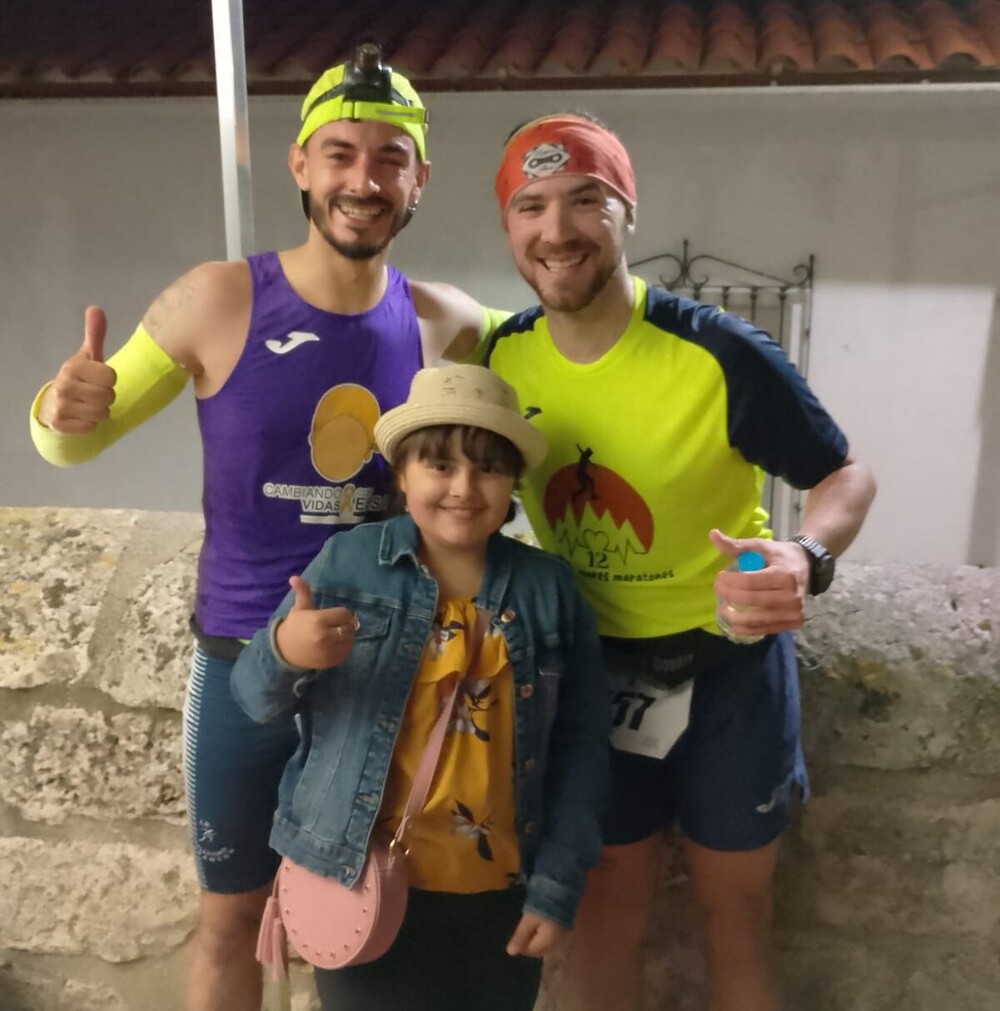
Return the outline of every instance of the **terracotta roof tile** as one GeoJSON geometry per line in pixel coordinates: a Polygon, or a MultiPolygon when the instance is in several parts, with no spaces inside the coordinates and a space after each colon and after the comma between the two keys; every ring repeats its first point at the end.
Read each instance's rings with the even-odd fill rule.
{"type": "Polygon", "coordinates": [[[612,76],[633,74],[639,71],[645,62],[648,49],[648,42],[646,36],[619,26],[609,29],[601,49],[589,66],[590,74],[612,76]]]}
{"type": "Polygon", "coordinates": [[[712,28],[706,34],[701,66],[702,70],[707,73],[748,73],[756,70],[756,58],[755,47],[730,25],[712,28]]]}
{"type": "Polygon", "coordinates": [[[916,23],[905,9],[891,0],[871,0],[864,9],[863,16],[866,21],[876,67],[888,69],[914,67],[925,70],[934,67],[929,50],[916,23]]]}
{"type": "Polygon", "coordinates": [[[979,30],[974,26],[965,22],[945,0],[924,0],[916,6],[915,15],[926,39],[935,66],[944,66],[956,60],[971,62],[976,65],[987,65],[994,62],[994,57],[979,30]]]}
{"type": "Polygon", "coordinates": [[[758,65],[760,69],[770,73],[787,69],[811,70],[815,62],[808,24],[800,8],[787,0],[766,0],[761,9],[760,26],[760,39],[758,49],[758,65]]]}
{"type": "MultiPolygon", "coordinates": [[[[901,80],[1000,80],[1000,0],[573,0],[380,0],[379,4],[330,5],[319,0],[243,0],[248,80],[251,91],[300,94],[321,70],[348,57],[360,41],[379,40],[388,63],[409,74],[423,90],[561,87],[591,88],[701,83],[707,78],[721,84],[901,80]]],[[[214,88],[211,0],[0,0],[0,95],[209,93],[214,88]]]]}
{"type": "Polygon", "coordinates": [[[702,69],[710,73],[749,72],[756,70],[756,26],[745,11],[733,0],[717,0],[711,7],[708,22],[705,27],[702,69]]]}
{"type": "Polygon", "coordinates": [[[464,24],[447,44],[432,69],[432,74],[446,79],[473,79],[497,48],[498,40],[513,14],[520,5],[520,0],[496,0],[484,8],[477,4],[473,4],[464,24]]]}
{"type": "Polygon", "coordinates": [[[701,20],[690,4],[681,0],[670,0],[664,6],[656,26],[646,68],[651,73],[668,73],[679,72],[696,73],[700,66],[703,42],[701,20]]]}
{"type": "Polygon", "coordinates": [[[582,75],[599,47],[606,28],[606,17],[595,2],[572,9],[557,27],[550,46],[537,68],[537,73],[576,76],[582,75]]]}
{"type": "Polygon", "coordinates": [[[653,23],[653,18],[648,6],[636,0],[619,5],[615,14],[610,20],[599,49],[589,68],[591,75],[610,75],[633,74],[641,70],[647,59],[653,23]]]}
{"type": "Polygon", "coordinates": [[[552,35],[559,22],[559,8],[554,0],[537,0],[519,10],[513,21],[503,34],[499,47],[481,70],[486,74],[524,76],[531,74],[550,45],[552,35]]]}
{"type": "Polygon", "coordinates": [[[477,32],[466,32],[457,36],[447,51],[438,58],[433,67],[434,74],[443,78],[471,78],[485,62],[491,50],[491,44],[477,32]]]}
{"type": "Polygon", "coordinates": [[[977,0],[972,5],[969,12],[969,23],[978,30],[983,41],[989,52],[993,54],[995,63],[1000,63],[1000,0],[977,0]]]}
{"type": "Polygon", "coordinates": [[[969,20],[980,32],[985,42],[996,58],[1000,61],[1000,0],[974,0],[969,10],[969,20]]]}
{"type": "Polygon", "coordinates": [[[850,70],[872,70],[874,63],[863,26],[854,14],[848,12],[838,4],[827,0],[820,0],[810,4],[809,15],[817,70],[831,72],[850,70]]]}
{"type": "Polygon", "coordinates": [[[468,13],[470,2],[448,4],[431,7],[427,15],[415,24],[393,55],[394,66],[412,76],[421,76],[427,73],[441,54],[442,47],[453,34],[456,28],[463,24],[468,13]]]}

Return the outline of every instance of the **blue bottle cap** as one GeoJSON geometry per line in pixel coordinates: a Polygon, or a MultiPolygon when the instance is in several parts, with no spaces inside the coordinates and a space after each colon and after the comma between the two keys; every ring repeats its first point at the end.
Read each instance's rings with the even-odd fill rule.
{"type": "Polygon", "coordinates": [[[741,572],[755,572],[766,568],[766,561],[763,555],[755,551],[747,551],[740,554],[737,560],[738,570],[741,572]]]}

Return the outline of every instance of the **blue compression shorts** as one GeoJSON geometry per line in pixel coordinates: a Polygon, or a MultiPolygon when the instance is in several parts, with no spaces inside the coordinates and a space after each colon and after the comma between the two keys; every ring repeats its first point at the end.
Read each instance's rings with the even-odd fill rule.
{"type": "Polygon", "coordinates": [[[695,676],[689,725],[667,756],[661,760],[612,750],[612,798],[604,820],[604,843],[611,845],[635,843],[675,823],[690,840],[706,848],[724,851],[747,851],[761,848],[776,839],[787,826],[791,801],[808,794],[808,780],[801,748],[798,674],[792,635],[784,633],[735,651],[695,676]]]}
{"type": "Polygon", "coordinates": [[[271,882],[280,860],[268,843],[278,796],[278,786],[286,764],[298,745],[299,735],[293,718],[268,724],[257,724],[242,711],[230,692],[230,673],[235,662],[210,656],[196,644],[184,710],[185,784],[192,846],[201,887],[208,891],[223,894],[250,892],[271,882]]]}

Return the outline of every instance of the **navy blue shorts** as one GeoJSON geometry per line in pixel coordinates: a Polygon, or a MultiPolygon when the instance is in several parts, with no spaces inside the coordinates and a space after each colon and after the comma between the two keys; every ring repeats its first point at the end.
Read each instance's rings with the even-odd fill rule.
{"type": "Polygon", "coordinates": [[[662,760],[612,750],[612,797],[604,822],[604,842],[609,845],[631,844],[647,838],[676,823],[687,838],[704,847],[722,851],[748,851],[763,847],[778,837],[787,825],[791,801],[808,793],[808,780],[801,748],[799,690],[794,644],[791,634],[784,633],[735,651],[695,676],[689,724],[669,754],[662,760]]]}
{"type": "Polygon", "coordinates": [[[230,691],[230,675],[234,661],[210,657],[196,644],[184,710],[185,784],[193,853],[201,886],[210,892],[228,894],[252,891],[272,881],[280,859],[268,845],[281,776],[300,739],[293,717],[268,724],[257,724],[242,711],[230,691]]]}

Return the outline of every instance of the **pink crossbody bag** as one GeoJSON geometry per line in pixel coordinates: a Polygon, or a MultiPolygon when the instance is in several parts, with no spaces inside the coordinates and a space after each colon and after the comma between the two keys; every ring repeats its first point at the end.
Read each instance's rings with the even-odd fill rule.
{"type": "MultiPolygon", "coordinates": [[[[405,916],[408,893],[405,838],[411,822],[424,808],[464,674],[459,674],[429,737],[416,772],[400,824],[390,840],[372,833],[364,868],[353,888],[307,869],[286,857],[282,859],[264,912],[258,937],[257,959],[279,978],[287,978],[288,944],[304,960],[317,968],[334,969],[370,962],[382,956],[394,942],[405,916]]],[[[488,621],[488,613],[477,609],[477,620],[466,661],[466,672],[474,666],[488,621]]]]}

